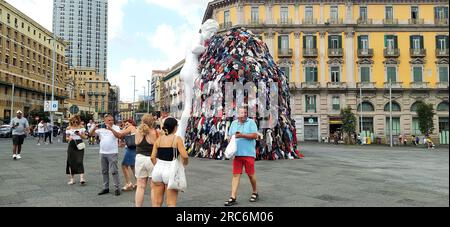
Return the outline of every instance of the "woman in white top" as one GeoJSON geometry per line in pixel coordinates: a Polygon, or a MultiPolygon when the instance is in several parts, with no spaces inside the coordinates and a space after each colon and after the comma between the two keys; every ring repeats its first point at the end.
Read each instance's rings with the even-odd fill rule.
{"type": "Polygon", "coordinates": [[[73,176],[80,174],[80,181],[81,185],[85,185],[84,168],[83,160],[84,158],[84,150],[79,150],[76,144],[82,143],[87,137],[85,133],[85,128],[81,125],[81,121],[80,117],[76,115],[69,120],[69,126],[66,131],[66,138],[68,142],[67,159],[66,174],[68,174],[70,179],[68,183],[70,185],[74,185],[76,182],[73,176]]]}

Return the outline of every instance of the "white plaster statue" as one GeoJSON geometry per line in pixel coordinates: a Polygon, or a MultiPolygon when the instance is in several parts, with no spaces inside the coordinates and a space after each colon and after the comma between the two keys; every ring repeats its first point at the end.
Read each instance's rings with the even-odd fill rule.
{"type": "Polygon", "coordinates": [[[193,42],[190,49],[187,50],[185,59],[185,63],[180,73],[180,77],[183,81],[184,85],[184,92],[185,96],[184,105],[184,110],[178,128],[177,135],[184,139],[185,137],[187,125],[191,114],[192,106],[193,90],[194,82],[199,75],[198,68],[199,62],[199,58],[204,52],[206,50],[205,43],[208,40],[217,32],[219,28],[219,24],[215,20],[209,19],[203,24],[201,28],[201,32],[194,37],[193,42]]]}

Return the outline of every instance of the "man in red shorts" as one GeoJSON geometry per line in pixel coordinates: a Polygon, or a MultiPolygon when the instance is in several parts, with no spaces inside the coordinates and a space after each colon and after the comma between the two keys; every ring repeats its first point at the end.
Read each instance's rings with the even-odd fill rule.
{"type": "Polygon", "coordinates": [[[256,123],[251,119],[248,118],[248,111],[246,107],[240,107],[238,113],[238,120],[233,121],[230,127],[229,132],[230,137],[234,135],[236,136],[237,149],[233,163],[233,168],[232,191],[231,196],[229,200],[225,202],[225,206],[232,206],[237,204],[237,193],[240,181],[241,176],[243,172],[244,166],[246,172],[249,177],[253,190],[252,196],[249,201],[252,202],[256,202],[259,198],[257,190],[255,171],[256,146],[256,142],[258,130],[256,123]]]}

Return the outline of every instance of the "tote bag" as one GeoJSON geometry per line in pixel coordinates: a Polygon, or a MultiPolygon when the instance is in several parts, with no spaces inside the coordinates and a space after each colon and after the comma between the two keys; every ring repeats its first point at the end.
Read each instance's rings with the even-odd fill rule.
{"type": "Polygon", "coordinates": [[[169,179],[168,184],[168,189],[183,191],[187,188],[187,183],[185,173],[185,169],[183,164],[175,148],[173,148],[174,156],[174,160],[171,162],[169,179]]]}
{"type": "Polygon", "coordinates": [[[236,153],[237,149],[236,139],[234,135],[233,135],[225,151],[225,157],[228,159],[230,159],[234,157],[236,153]]]}

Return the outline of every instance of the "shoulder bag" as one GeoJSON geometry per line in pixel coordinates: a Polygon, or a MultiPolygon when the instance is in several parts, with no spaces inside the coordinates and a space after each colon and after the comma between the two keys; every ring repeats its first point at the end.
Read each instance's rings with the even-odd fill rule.
{"type": "MultiPolygon", "coordinates": [[[[185,169],[180,157],[177,152],[175,147],[174,149],[173,147],[174,158],[172,162],[171,163],[169,179],[168,184],[168,189],[177,190],[184,192],[187,186],[186,178],[185,173],[185,169]]],[[[176,135],[174,140],[176,140],[176,135]]]]}

